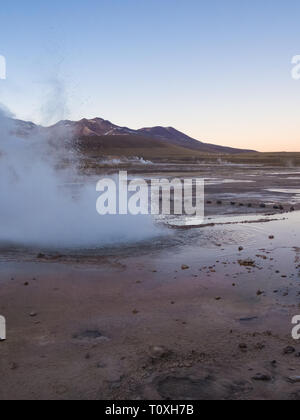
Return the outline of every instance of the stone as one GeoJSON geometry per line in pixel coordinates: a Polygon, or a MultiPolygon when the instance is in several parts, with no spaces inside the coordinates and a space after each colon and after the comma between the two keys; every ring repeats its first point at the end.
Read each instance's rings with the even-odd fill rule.
{"type": "Polygon", "coordinates": [[[258,381],[271,381],[271,379],[272,379],[270,375],[258,373],[256,375],[252,377],[253,380],[258,381]]]}
{"type": "Polygon", "coordinates": [[[288,378],[289,382],[294,383],[300,383],[300,376],[292,376],[288,378]]]}
{"type": "Polygon", "coordinates": [[[295,348],[291,346],[287,346],[283,351],[283,354],[288,355],[288,354],[292,354],[296,352],[296,349],[295,348]]]}
{"type": "Polygon", "coordinates": [[[151,346],[149,350],[150,354],[152,358],[158,359],[166,357],[170,354],[170,350],[163,346],[151,346]]]}

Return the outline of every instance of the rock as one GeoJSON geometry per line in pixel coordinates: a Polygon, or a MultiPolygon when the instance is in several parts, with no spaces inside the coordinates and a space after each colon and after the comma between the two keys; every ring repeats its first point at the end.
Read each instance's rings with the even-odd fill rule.
{"type": "Polygon", "coordinates": [[[149,350],[151,357],[155,359],[158,359],[166,357],[172,353],[166,347],[162,346],[151,346],[149,350]]]}
{"type": "Polygon", "coordinates": [[[250,203],[248,203],[248,208],[251,208],[252,206],[252,204],[250,203]]]}
{"type": "Polygon", "coordinates": [[[221,299],[221,297],[216,297],[215,299],[216,301],[220,301],[221,299]]]}
{"type": "Polygon", "coordinates": [[[271,379],[272,379],[270,375],[258,373],[256,375],[252,377],[253,380],[258,381],[271,381],[271,379]]]}
{"type": "Polygon", "coordinates": [[[288,381],[292,383],[300,383],[300,376],[292,376],[288,378],[288,381]]]}
{"type": "Polygon", "coordinates": [[[135,309],[131,312],[135,315],[136,315],[140,312],[139,311],[135,309]]]}
{"type": "Polygon", "coordinates": [[[182,270],[188,270],[190,267],[187,265],[183,264],[181,267],[182,270]]]}
{"type": "Polygon", "coordinates": [[[32,312],[28,315],[30,315],[30,317],[36,317],[37,315],[37,313],[36,312],[32,312]]]}
{"type": "Polygon", "coordinates": [[[231,202],[231,204],[230,202],[231,206],[235,206],[236,204],[236,202],[231,202]]]}
{"type": "Polygon", "coordinates": [[[102,369],[106,368],[106,364],[99,362],[99,364],[98,362],[96,366],[97,368],[98,369],[102,369]]]}
{"type": "Polygon", "coordinates": [[[13,362],[9,365],[10,370],[14,370],[18,369],[18,367],[17,363],[13,362]]]}
{"type": "Polygon", "coordinates": [[[39,259],[45,258],[45,254],[41,253],[40,252],[37,256],[38,260],[39,259]]]}
{"type": "Polygon", "coordinates": [[[296,349],[295,348],[291,346],[287,346],[283,351],[283,354],[288,355],[288,354],[292,354],[296,352],[296,349]]]}
{"type": "Polygon", "coordinates": [[[29,284],[30,283],[26,282],[25,281],[24,286],[29,286],[29,284]]]}
{"type": "Polygon", "coordinates": [[[95,340],[99,339],[104,338],[100,331],[96,330],[84,330],[83,332],[77,333],[72,336],[73,339],[78,340],[95,340]]]}
{"type": "Polygon", "coordinates": [[[291,212],[294,212],[295,210],[296,209],[292,206],[290,209],[291,212]]]}
{"type": "Polygon", "coordinates": [[[275,239],[275,236],[274,235],[270,235],[269,238],[271,240],[275,239]]]}
{"type": "Polygon", "coordinates": [[[223,204],[221,200],[218,200],[217,203],[217,205],[222,205],[223,204]]]}
{"type": "Polygon", "coordinates": [[[249,317],[241,318],[238,320],[241,322],[249,322],[253,321],[258,320],[258,317],[254,316],[253,317],[249,317]]]}
{"type": "Polygon", "coordinates": [[[238,250],[241,251],[245,250],[244,249],[241,245],[238,250]]]}
{"type": "Polygon", "coordinates": [[[266,208],[266,204],[262,203],[261,203],[259,207],[262,208],[266,208]]]}
{"type": "Polygon", "coordinates": [[[239,343],[239,348],[242,350],[246,350],[248,348],[246,344],[245,343],[241,343],[240,345],[239,343]]]}
{"type": "Polygon", "coordinates": [[[260,290],[257,291],[257,296],[261,296],[264,292],[260,290]]]}
{"type": "Polygon", "coordinates": [[[254,261],[249,259],[250,260],[240,260],[237,262],[241,265],[239,266],[254,267],[255,267],[255,263],[254,261]]]}

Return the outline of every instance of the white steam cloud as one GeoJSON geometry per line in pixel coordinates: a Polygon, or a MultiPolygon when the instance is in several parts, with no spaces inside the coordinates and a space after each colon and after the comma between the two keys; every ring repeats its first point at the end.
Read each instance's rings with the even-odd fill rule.
{"type": "Polygon", "coordinates": [[[97,194],[95,184],[80,181],[79,176],[76,171],[75,156],[68,146],[68,142],[71,138],[71,133],[60,127],[54,138],[48,136],[46,130],[38,130],[29,136],[24,136],[19,133],[24,127],[20,127],[19,122],[12,119],[10,114],[5,110],[0,108],[0,194],[1,198],[0,213],[0,244],[12,244],[26,246],[33,246],[59,249],[66,248],[84,248],[99,247],[110,244],[121,243],[144,240],[158,234],[150,216],[100,216],[96,211],[97,194]],[[76,192],[67,183],[78,181],[76,192]],[[67,159],[69,163],[65,164],[67,159]]]}

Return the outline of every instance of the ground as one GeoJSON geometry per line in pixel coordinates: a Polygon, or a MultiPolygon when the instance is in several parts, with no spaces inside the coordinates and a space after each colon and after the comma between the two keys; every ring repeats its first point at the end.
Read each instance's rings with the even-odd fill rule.
{"type": "MultiPolygon", "coordinates": [[[[225,191],[213,185],[209,192],[212,203],[206,205],[212,219],[221,222],[205,228],[175,229],[161,226],[162,235],[147,243],[92,250],[59,252],[37,249],[2,248],[0,262],[0,313],[7,318],[7,340],[0,343],[0,399],[262,399],[300,399],[300,385],[296,377],[300,375],[300,343],[292,338],[292,317],[300,314],[299,277],[300,251],[299,212],[289,212],[292,205],[297,206],[296,194],[276,193],[276,202],[261,191],[270,184],[266,182],[257,192],[261,192],[253,202],[254,208],[241,210],[238,205],[233,211],[230,203],[231,197],[223,197],[222,206],[215,203],[225,191]],[[231,214],[226,222],[236,220],[236,213],[251,212],[260,220],[270,213],[274,221],[236,224],[224,224],[221,215],[231,214]],[[267,209],[258,214],[261,201],[267,202],[267,209]],[[274,210],[275,203],[282,203],[284,211],[274,210]]],[[[240,183],[235,191],[249,193],[249,184],[240,183]]],[[[240,175],[231,172],[229,176],[240,180],[240,175]]],[[[270,175],[272,186],[276,183],[274,176],[270,175]]],[[[276,178],[288,177],[297,178],[295,174],[276,178]]]]}

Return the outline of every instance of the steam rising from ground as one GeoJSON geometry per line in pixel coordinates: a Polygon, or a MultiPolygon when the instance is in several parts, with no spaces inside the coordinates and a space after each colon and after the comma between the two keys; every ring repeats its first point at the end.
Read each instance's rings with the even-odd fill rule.
{"type": "Polygon", "coordinates": [[[76,170],[76,157],[68,146],[73,134],[61,128],[54,138],[49,139],[45,130],[39,130],[26,138],[17,133],[18,129],[17,124],[6,111],[0,110],[0,192],[1,196],[0,215],[0,244],[6,243],[27,246],[39,246],[59,249],[73,247],[83,248],[94,247],[123,242],[144,240],[151,237],[157,233],[150,217],[142,216],[100,216],[96,211],[96,205],[97,195],[94,183],[82,183],[78,178],[76,170]],[[77,179],[79,187],[73,192],[67,184],[73,181],[77,179]],[[68,165],[64,164],[68,159],[68,165]]]}

